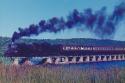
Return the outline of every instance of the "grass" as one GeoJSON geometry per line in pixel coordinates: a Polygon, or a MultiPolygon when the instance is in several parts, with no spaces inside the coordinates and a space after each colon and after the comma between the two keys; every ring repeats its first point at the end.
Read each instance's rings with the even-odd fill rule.
{"type": "Polygon", "coordinates": [[[30,66],[26,65],[18,66],[9,65],[5,65],[1,63],[0,66],[0,83],[125,83],[125,68],[116,68],[104,69],[100,70],[93,68],[82,68],[72,67],[54,66],[30,66]]]}

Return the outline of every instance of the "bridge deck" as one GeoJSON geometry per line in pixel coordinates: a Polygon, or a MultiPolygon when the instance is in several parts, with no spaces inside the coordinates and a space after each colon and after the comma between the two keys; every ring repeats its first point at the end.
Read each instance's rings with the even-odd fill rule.
{"type": "Polygon", "coordinates": [[[88,56],[90,55],[82,56],[54,56],[40,57],[32,57],[32,61],[31,58],[30,56],[30,58],[24,57],[15,57],[13,64],[19,64],[19,59],[20,59],[24,60],[21,62],[24,63],[28,61],[28,62],[33,63],[33,60],[39,61],[39,63],[44,64],[44,63],[55,64],[63,64],[78,63],[82,63],[93,62],[108,61],[116,61],[125,60],[125,54],[117,54],[115,55],[100,55],[96,56],[98,55],[94,55],[88,56]]]}

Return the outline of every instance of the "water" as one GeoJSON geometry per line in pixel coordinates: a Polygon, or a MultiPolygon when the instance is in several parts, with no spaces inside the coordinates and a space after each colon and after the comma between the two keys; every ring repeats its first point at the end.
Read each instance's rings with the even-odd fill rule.
{"type": "Polygon", "coordinates": [[[78,64],[79,67],[83,67],[87,68],[92,67],[99,69],[104,69],[116,67],[119,68],[125,67],[125,61],[110,61],[106,62],[95,62],[91,63],[93,62],[82,64],[78,64]]]}
{"type": "Polygon", "coordinates": [[[106,62],[91,62],[85,63],[71,64],[62,64],[54,65],[54,64],[51,66],[58,66],[69,67],[82,68],[90,68],[103,69],[114,68],[112,67],[117,68],[125,68],[125,61],[106,61],[108,62],[104,61],[106,62]]]}

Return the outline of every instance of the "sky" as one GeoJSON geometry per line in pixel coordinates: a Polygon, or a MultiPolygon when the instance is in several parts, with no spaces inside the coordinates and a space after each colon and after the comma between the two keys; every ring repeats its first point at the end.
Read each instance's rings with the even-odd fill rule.
{"type": "MultiPolygon", "coordinates": [[[[112,9],[122,1],[119,0],[0,0],[0,36],[9,37],[11,37],[14,31],[17,31],[19,27],[24,28],[25,28],[32,24],[38,24],[41,19],[45,19],[46,20],[56,16],[57,17],[62,17],[66,18],[66,17],[69,13],[73,11],[73,9],[77,9],[80,11],[82,11],[87,8],[92,8],[94,12],[95,11],[99,10],[104,6],[108,7],[107,8],[107,12],[110,13],[114,10],[112,9]]],[[[61,32],[56,34],[54,33],[48,33],[46,32],[42,33],[38,36],[33,36],[29,38],[42,39],[55,39],[60,38],[58,39],[64,38],[62,39],[69,38],[94,38],[99,39],[96,35],[92,33],[87,30],[81,31],[73,29],[71,30],[67,30],[61,31],[61,32]]],[[[120,40],[125,41],[125,20],[119,24],[118,27],[119,27],[114,36],[113,40],[120,40]]]]}

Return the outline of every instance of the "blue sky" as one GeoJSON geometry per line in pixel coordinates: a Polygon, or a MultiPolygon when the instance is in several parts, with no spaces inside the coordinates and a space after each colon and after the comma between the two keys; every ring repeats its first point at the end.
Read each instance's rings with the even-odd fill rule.
{"type": "MultiPolygon", "coordinates": [[[[121,0],[0,0],[0,36],[6,36],[11,37],[13,33],[13,32],[18,30],[18,27],[22,27],[23,28],[27,27],[31,24],[38,24],[41,19],[46,19],[46,20],[55,16],[58,17],[66,17],[73,9],[77,9],[80,11],[82,11],[87,8],[91,8],[95,11],[99,10],[100,9],[104,6],[108,7],[107,12],[110,13],[113,11],[114,6],[121,2],[119,1],[121,0]]],[[[99,38],[94,35],[95,34],[88,32],[90,31],[78,31],[74,29],[75,30],[66,30],[56,34],[52,33],[43,33],[36,37],[34,36],[31,38],[41,38],[39,39],[45,38],[49,39],[49,38],[53,39],[58,38],[78,38],[76,37],[85,38],[99,38]]],[[[125,40],[125,38],[123,39],[122,36],[123,36],[124,38],[125,34],[122,34],[122,30],[123,32],[125,29],[123,28],[118,30],[119,31],[121,31],[121,33],[117,34],[114,38],[116,40],[121,40],[125,40]]],[[[124,27],[125,26],[123,22],[121,26],[120,24],[120,27],[124,27]]]]}

